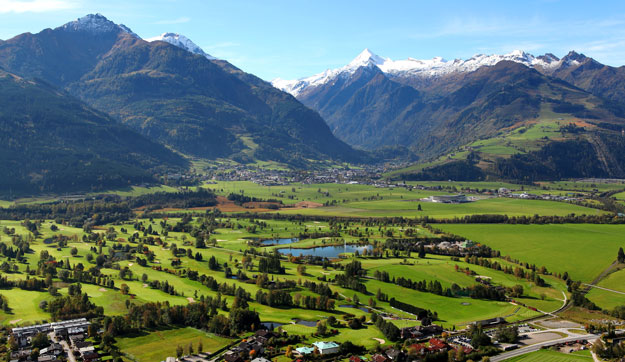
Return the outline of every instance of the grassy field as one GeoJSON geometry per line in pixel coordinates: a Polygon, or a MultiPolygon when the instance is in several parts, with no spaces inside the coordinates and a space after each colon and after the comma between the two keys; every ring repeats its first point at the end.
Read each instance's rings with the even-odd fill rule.
{"type": "MultiPolygon", "coordinates": [[[[452,261],[449,257],[432,255],[424,259],[411,260],[412,265],[405,265],[394,259],[367,259],[362,261],[364,267],[369,271],[369,275],[373,275],[376,270],[388,272],[391,277],[404,277],[415,280],[440,281],[444,288],[455,283],[462,287],[467,287],[475,284],[475,277],[456,271],[455,267],[458,266],[460,271],[467,268],[477,273],[477,275],[489,277],[494,284],[510,287],[518,284],[524,286],[524,298],[516,298],[521,302],[544,311],[552,311],[561,307],[564,299],[562,292],[566,292],[566,286],[561,280],[551,277],[544,277],[550,287],[539,287],[532,283],[495,270],[462,262],[452,261]]],[[[500,259],[503,265],[512,265],[500,259]]]]}
{"type": "MultiPolygon", "coordinates": [[[[198,282],[157,271],[150,266],[142,267],[132,261],[123,260],[116,263],[115,269],[102,268],[102,273],[113,277],[117,287],[124,283],[130,287],[130,296],[123,296],[119,290],[84,284],[82,289],[88,293],[95,304],[104,307],[106,315],[120,315],[126,313],[126,302],[140,304],[149,301],[167,301],[172,304],[187,304],[189,298],[205,295],[217,295],[198,282]],[[149,280],[167,280],[181,295],[173,296],[156,289],[146,287],[139,279],[144,273],[149,280]],[[133,272],[132,279],[120,280],[117,268],[127,267],[133,272]]],[[[476,283],[473,279],[454,270],[454,264],[474,270],[479,274],[491,276],[494,282],[505,286],[524,285],[528,304],[543,310],[555,310],[561,303],[561,291],[566,289],[555,280],[551,281],[553,288],[540,288],[500,272],[458,262],[451,263],[448,257],[434,257],[423,260],[414,255],[405,259],[412,265],[408,266],[399,265],[405,257],[380,259],[360,258],[371,274],[376,269],[387,270],[394,275],[404,274],[415,280],[432,280],[437,276],[447,288],[453,281],[465,287],[476,283]],[[538,297],[543,294],[547,295],[544,301],[538,297]]],[[[252,222],[238,219],[242,228],[228,229],[216,229],[214,233],[218,248],[195,249],[187,234],[172,232],[163,237],[164,241],[193,249],[193,253],[201,253],[204,261],[184,257],[182,268],[189,268],[212,276],[220,283],[237,284],[253,295],[259,290],[255,284],[242,283],[226,278],[223,273],[209,270],[206,261],[214,255],[220,264],[229,263],[235,273],[240,267],[240,251],[248,248],[246,238],[253,237],[267,238],[274,237],[289,237],[305,229],[321,231],[328,227],[328,223],[293,223],[286,221],[267,221],[267,225],[252,234],[244,229],[252,222]]],[[[368,290],[373,294],[378,288],[388,295],[405,295],[406,302],[437,311],[443,325],[460,327],[472,321],[502,316],[517,320],[534,316],[535,312],[506,303],[466,298],[451,298],[404,289],[393,284],[380,282],[376,280],[365,280],[368,290]]],[[[61,225],[58,232],[51,232],[52,221],[45,221],[41,226],[42,237],[30,245],[34,252],[26,255],[29,265],[36,265],[41,251],[46,250],[58,260],[68,260],[71,264],[82,263],[89,269],[91,263],[86,260],[87,254],[92,254],[93,243],[81,242],[82,230],[61,225]],[[56,244],[45,244],[42,240],[56,233],[70,236],[69,246],[58,249],[56,244]],[[70,252],[75,247],[78,252],[74,257],[70,252]]],[[[263,320],[289,324],[293,318],[316,320],[326,317],[334,313],[296,308],[287,309],[272,308],[251,302],[251,305],[259,311],[263,320]]],[[[156,246],[149,246],[155,256],[155,263],[168,268],[173,257],[169,249],[156,246]]],[[[318,277],[334,275],[342,271],[332,269],[324,270],[319,266],[308,266],[306,278],[314,281],[318,277]]],[[[135,232],[132,222],[111,226],[117,233],[117,238],[124,240],[135,232]]],[[[298,265],[283,261],[287,274],[275,276],[279,279],[288,279],[296,281],[303,278],[296,271],[298,265]]],[[[360,300],[365,302],[372,296],[358,293],[333,285],[332,289],[350,298],[357,294],[360,300]]],[[[0,226],[14,228],[18,234],[28,233],[18,221],[1,221],[0,226]]],[[[389,231],[398,236],[402,231],[393,227],[373,232],[370,236],[374,239],[381,238],[389,231]]],[[[161,220],[138,219],[145,225],[151,225],[154,231],[161,231],[161,220]]],[[[296,245],[322,245],[326,240],[312,239],[296,243],[296,245]]],[[[339,308],[334,314],[352,313],[357,315],[365,313],[353,308],[346,310],[339,308]]],[[[20,273],[11,274],[11,278],[24,278],[25,264],[20,264],[20,273]]],[[[0,234],[0,241],[10,242],[10,237],[0,234]]],[[[391,310],[387,303],[379,303],[380,308],[391,310]]],[[[175,224],[180,219],[168,219],[169,224],[175,224]]],[[[98,228],[97,232],[104,232],[109,226],[98,228]]],[[[106,254],[112,243],[102,249],[106,254]]],[[[356,239],[345,234],[346,241],[356,239]]],[[[246,272],[253,275],[256,271],[252,268],[246,272]]],[[[67,288],[61,288],[60,293],[66,293],[67,288]]],[[[258,264],[258,258],[253,259],[254,264],[258,264]]],[[[426,229],[417,228],[418,233],[426,229]]]]}
{"type": "Polygon", "coordinates": [[[624,245],[625,225],[566,224],[562,225],[512,225],[452,224],[446,225],[442,224],[435,227],[444,231],[463,236],[501,251],[502,255],[507,255],[525,262],[547,267],[549,271],[562,273],[566,271],[574,279],[588,282],[594,279],[616,259],[618,248],[624,245]]]}
{"type": "Polygon", "coordinates": [[[394,216],[413,217],[427,216],[446,219],[479,214],[503,214],[511,216],[554,215],[563,216],[573,213],[595,215],[603,212],[598,210],[560,202],[503,198],[490,198],[468,203],[457,204],[434,203],[421,201],[417,199],[409,200],[387,200],[363,202],[352,202],[336,206],[295,210],[282,210],[281,213],[293,214],[339,216],[378,217],[390,217],[394,216]],[[417,211],[420,204],[423,211],[417,211]]]}
{"type": "MultiPolygon", "coordinates": [[[[157,266],[182,272],[185,268],[212,276],[217,282],[240,287],[254,296],[261,288],[255,284],[227,278],[223,270],[209,270],[207,261],[214,255],[219,265],[227,264],[235,275],[240,271],[253,278],[257,274],[260,257],[251,254],[248,265],[242,265],[243,252],[252,248],[251,239],[293,238],[302,233],[338,230],[338,236],[300,240],[292,247],[311,247],[327,244],[365,242],[382,244],[390,237],[402,238],[411,235],[404,227],[355,221],[336,229],[333,221],[305,221],[240,219],[231,214],[221,214],[209,236],[215,243],[214,247],[196,248],[195,233],[164,232],[163,224],[176,225],[181,218],[151,219],[143,218],[95,227],[94,232],[108,235],[105,246],[83,241],[85,230],[46,220],[41,221],[38,231],[42,234],[36,238],[18,221],[0,220],[0,230],[6,227],[29,240],[32,251],[23,255],[27,263],[17,263],[18,272],[6,274],[9,279],[25,279],[27,265],[32,271],[38,265],[41,252],[46,251],[58,261],[69,261],[71,265],[83,264],[85,271],[94,267],[96,254],[111,255],[122,249],[137,246],[127,241],[132,234],[144,235],[137,223],[150,228],[155,238],[144,244],[154,255],[154,260],[141,267],[132,256],[113,259],[99,270],[114,281],[115,289],[83,283],[82,289],[96,305],[103,307],[106,315],[124,315],[128,305],[159,301],[180,305],[194,302],[201,296],[215,297],[218,293],[191,279],[157,270],[157,266]],[[186,255],[180,256],[181,266],[171,266],[175,257],[169,248],[173,244],[202,256],[200,261],[186,255]],[[146,285],[153,280],[166,281],[175,288],[177,295],[171,295],[146,285]],[[58,245],[52,238],[55,234],[69,237],[67,246],[58,245]],[[133,275],[122,280],[119,270],[127,266],[133,275]],[[122,283],[130,287],[130,295],[122,295],[119,289],[122,283]]],[[[409,191],[403,188],[383,189],[361,185],[298,185],[267,187],[247,182],[223,182],[208,186],[221,195],[243,192],[249,196],[280,199],[287,205],[307,201],[321,203],[339,201],[337,206],[279,211],[283,213],[318,214],[332,216],[431,216],[445,218],[475,214],[556,215],[595,213],[599,211],[564,203],[500,198],[484,198],[476,202],[456,205],[427,203],[417,200],[435,194],[449,194],[450,191],[409,191]],[[419,204],[424,211],[416,211],[419,204]]],[[[441,228],[489,245],[516,258],[545,266],[554,271],[569,271],[574,278],[593,277],[615,258],[625,226],[579,225],[436,225],[441,228]]],[[[413,316],[390,307],[389,303],[374,300],[377,289],[403,302],[434,311],[439,315],[439,323],[448,328],[462,328],[471,322],[496,317],[504,317],[510,322],[533,318],[541,313],[508,302],[444,296],[413,290],[368,278],[362,280],[369,293],[360,293],[330,283],[331,290],[339,294],[335,311],[324,311],[300,308],[273,308],[250,300],[250,308],[259,312],[262,321],[281,323],[286,331],[303,335],[308,339],[314,328],[292,323],[295,318],[316,322],[332,315],[341,321],[346,314],[369,317],[369,313],[359,309],[339,306],[351,303],[356,296],[363,304],[375,301],[377,309],[395,314],[399,318],[394,321],[399,327],[419,324],[413,316]]],[[[440,281],[445,289],[454,283],[467,288],[477,283],[474,277],[455,270],[468,268],[478,275],[491,278],[493,284],[508,287],[520,284],[525,292],[518,301],[547,312],[558,309],[562,304],[566,287],[559,278],[544,276],[549,287],[539,287],[532,283],[505,273],[441,256],[430,256],[422,260],[414,253],[408,255],[358,258],[371,277],[376,270],[386,271],[393,277],[403,276],[415,280],[440,281]]],[[[203,340],[204,350],[215,350],[229,341],[189,328],[149,331],[144,335],[118,339],[118,346],[138,361],[158,361],[175,354],[176,346],[203,340]]],[[[42,300],[53,298],[46,292],[26,292],[15,289],[0,292],[7,296],[12,313],[0,315],[0,323],[4,324],[21,319],[20,324],[50,318],[38,305],[42,300]]],[[[342,272],[342,266],[307,265],[306,274],[300,274],[293,260],[282,259],[285,274],[270,275],[272,280],[308,281],[331,280],[342,272]]],[[[374,325],[357,330],[339,327],[339,334],[332,339],[339,342],[356,340],[367,347],[375,347],[383,336],[374,325]]],[[[123,196],[174,190],[133,188],[118,193],[123,196]]],[[[490,188],[508,184],[482,182],[469,185],[457,184],[453,187],[490,188]]],[[[436,235],[422,225],[411,227],[416,235],[432,237],[436,235]]],[[[300,284],[290,291],[292,295],[317,295],[300,284]]],[[[11,246],[12,236],[1,232],[0,241],[11,246]]],[[[67,285],[55,279],[61,294],[67,294],[67,285]]],[[[199,226],[202,218],[194,218],[190,225],[199,226]]],[[[258,249],[270,251],[281,246],[270,246],[258,249]]],[[[349,255],[340,264],[349,263],[353,256],[349,255]]],[[[516,266],[500,259],[503,265],[516,266]]],[[[233,296],[224,296],[231,304],[233,296]]],[[[0,256],[0,262],[11,261],[0,256]]],[[[531,187],[538,193],[541,188],[531,187]]]]}
{"type": "Polygon", "coordinates": [[[10,311],[10,313],[0,312],[0,324],[5,325],[27,325],[37,321],[41,321],[49,318],[49,314],[39,308],[39,302],[52,299],[52,296],[46,293],[42,293],[34,291],[28,291],[14,288],[9,290],[0,290],[0,294],[7,298],[10,311]]]}
{"type": "Polygon", "coordinates": [[[118,347],[127,354],[135,361],[140,362],[151,362],[165,360],[167,357],[176,356],[176,350],[177,346],[181,346],[186,350],[190,342],[196,352],[199,341],[203,344],[203,352],[213,352],[233,342],[232,340],[210,334],[191,328],[183,328],[181,329],[175,329],[148,331],[143,335],[130,338],[119,338],[117,342],[118,347]]]}
{"type": "MultiPolygon", "coordinates": [[[[625,294],[621,294],[610,291],[597,288],[593,288],[587,295],[588,298],[602,308],[607,309],[613,309],[616,307],[625,305],[625,294]]],[[[620,292],[625,293],[625,269],[620,270],[610,274],[598,284],[598,286],[620,292]]]]}
{"type": "Polygon", "coordinates": [[[587,352],[580,354],[575,353],[567,354],[555,351],[547,350],[540,350],[540,351],[529,353],[528,354],[508,359],[505,361],[514,362],[567,362],[588,361],[588,362],[593,360],[589,353],[587,352]]]}
{"type": "MultiPolygon", "coordinates": [[[[335,201],[336,205],[314,208],[281,210],[280,213],[333,216],[383,217],[401,216],[408,217],[430,216],[441,218],[450,218],[478,214],[506,214],[510,216],[557,215],[563,216],[571,213],[592,215],[602,213],[599,210],[558,202],[501,198],[482,198],[475,202],[460,204],[450,204],[432,203],[420,200],[433,195],[451,194],[458,191],[448,190],[433,191],[423,190],[410,191],[403,188],[378,188],[367,185],[353,185],[331,184],[307,185],[296,184],[287,186],[263,186],[244,181],[235,181],[231,182],[219,182],[205,186],[224,196],[234,192],[265,199],[274,199],[282,201],[287,206],[303,201],[310,201],[322,204],[335,201]],[[420,204],[423,211],[417,211],[420,204]]],[[[520,190],[521,188],[538,192],[547,192],[536,186],[523,186],[494,182],[418,182],[422,185],[430,187],[438,186],[460,190],[465,188],[478,189],[497,189],[502,186],[520,190]]]]}

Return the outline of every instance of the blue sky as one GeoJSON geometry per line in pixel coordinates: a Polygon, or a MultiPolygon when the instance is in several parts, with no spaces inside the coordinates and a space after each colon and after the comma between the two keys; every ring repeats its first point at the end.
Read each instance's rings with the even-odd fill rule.
{"type": "Polygon", "coordinates": [[[24,32],[37,32],[48,27],[55,27],[88,13],[100,12],[113,21],[127,25],[140,36],[146,38],[165,32],[176,32],[186,35],[210,54],[227,60],[246,71],[268,80],[278,77],[286,79],[299,78],[344,65],[366,47],[381,56],[399,59],[410,57],[423,59],[441,56],[447,59],[466,58],[479,53],[503,53],[520,48],[535,55],[551,52],[560,57],[573,49],[607,64],[618,66],[625,64],[625,1],[559,1],[555,0],[523,1],[395,1],[255,0],[97,0],[0,0],[0,39],[7,39],[24,32]]]}

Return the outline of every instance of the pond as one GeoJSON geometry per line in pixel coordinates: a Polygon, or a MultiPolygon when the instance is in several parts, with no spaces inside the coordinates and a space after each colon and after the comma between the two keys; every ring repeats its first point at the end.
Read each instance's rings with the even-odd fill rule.
{"type": "Polygon", "coordinates": [[[284,325],[285,324],[274,322],[261,322],[262,325],[266,328],[271,331],[280,326],[284,325]]]}
{"type": "Polygon", "coordinates": [[[260,244],[264,246],[277,245],[281,245],[293,243],[299,241],[299,239],[295,238],[281,238],[279,239],[275,239],[263,240],[260,244]]]}
{"type": "Polygon", "coordinates": [[[365,312],[368,313],[370,312],[369,308],[362,306],[357,306],[350,304],[346,304],[342,305],[339,305],[339,307],[344,308],[355,308],[360,309],[360,310],[365,312]]]}
{"type": "Polygon", "coordinates": [[[349,245],[326,246],[311,248],[286,248],[278,249],[279,253],[286,255],[290,254],[294,256],[312,256],[325,257],[330,259],[337,258],[340,254],[347,253],[353,253],[357,250],[361,254],[365,249],[369,251],[373,249],[371,245],[361,246],[357,245],[353,245],[347,244],[349,245]]]}
{"type": "Polygon", "coordinates": [[[303,325],[309,327],[316,327],[318,321],[309,321],[298,319],[294,319],[294,322],[297,324],[303,325]]]}

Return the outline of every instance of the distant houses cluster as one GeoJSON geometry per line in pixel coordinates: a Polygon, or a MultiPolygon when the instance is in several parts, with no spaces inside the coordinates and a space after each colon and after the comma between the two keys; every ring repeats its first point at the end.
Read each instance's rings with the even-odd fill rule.
{"type": "Polygon", "coordinates": [[[16,342],[18,349],[11,352],[11,361],[30,361],[45,362],[63,360],[70,358],[79,357],[82,362],[90,362],[99,361],[100,357],[95,348],[92,342],[86,341],[87,334],[90,323],[84,318],[35,325],[26,327],[19,327],[11,329],[11,336],[16,342]],[[35,338],[41,335],[45,335],[51,339],[51,343],[46,347],[40,349],[37,356],[33,355],[33,350],[31,347],[35,338]]]}

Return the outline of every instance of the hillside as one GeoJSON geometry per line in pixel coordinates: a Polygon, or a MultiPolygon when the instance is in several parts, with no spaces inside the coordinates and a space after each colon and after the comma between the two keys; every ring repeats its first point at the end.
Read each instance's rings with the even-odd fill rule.
{"type": "Polygon", "coordinates": [[[582,54],[571,52],[562,58],[563,64],[569,65],[558,67],[548,74],[566,81],[597,96],[616,102],[621,103],[625,103],[625,67],[613,67],[599,63],[599,62],[582,54]]]}
{"type": "Polygon", "coordinates": [[[234,67],[227,62],[196,54],[163,41],[145,42],[123,25],[116,25],[100,15],[89,15],[53,30],[48,29],[36,34],[23,34],[0,44],[0,65],[25,77],[36,76],[66,90],[97,109],[106,112],[150,138],[191,156],[206,158],[230,157],[238,161],[271,160],[302,167],[308,164],[308,159],[357,161],[362,159],[364,154],[355,151],[334,137],[321,117],[289,95],[279,91],[267,83],[234,67]]]}
{"type": "Polygon", "coordinates": [[[145,138],[127,127],[116,122],[108,116],[91,108],[70,96],[42,82],[26,80],[8,72],[0,70],[0,165],[4,171],[0,176],[0,192],[4,197],[51,192],[55,193],[99,190],[139,183],[155,181],[154,173],[185,167],[186,161],[166,148],[145,138]]]}
{"type": "Polygon", "coordinates": [[[337,136],[350,144],[368,149],[390,146],[405,146],[422,158],[420,164],[390,175],[407,179],[453,179],[476,180],[488,178],[500,178],[514,180],[553,179],[572,177],[621,177],[624,166],[617,151],[621,145],[621,131],[625,125],[625,115],[620,104],[579,88],[556,76],[556,72],[578,68],[581,59],[570,54],[560,60],[552,54],[536,58],[526,53],[516,52],[502,56],[477,56],[468,60],[448,62],[440,59],[429,61],[393,61],[379,57],[366,50],[345,67],[293,82],[277,80],[274,84],[296,95],[303,103],[320,112],[337,136]]]}

